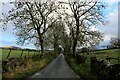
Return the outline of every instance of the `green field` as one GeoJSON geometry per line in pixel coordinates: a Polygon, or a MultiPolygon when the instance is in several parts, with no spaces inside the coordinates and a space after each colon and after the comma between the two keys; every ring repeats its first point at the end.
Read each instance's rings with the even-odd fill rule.
{"type": "MultiPolygon", "coordinates": [[[[10,54],[9,58],[20,58],[20,56],[22,52],[21,50],[11,50],[11,54],[10,54]]],[[[5,60],[6,59],[8,54],[10,50],[4,49],[0,49],[0,56],[2,56],[2,60],[5,60]]],[[[25,55],[28,56],[28,51],[23,51],[23,53],[22,57],[25,57],[25,55]]],[[[29,52],[29,56],[31,56],[35,54],[33,53],[35,52],[31,51],[29,52]]]]}
{"type": "MultiPolygon", "coordinates": [[[[32,57],[28,58],[23,59],[25,58],[14,60],[8,60],[10,61],[6,63],[12,63],[12,64],[8,66],[7,64],[3,65],[2,64],[3,69],[3,71],[2,69],[3,73],[2,76],[3,80],[9,79],[22,80],[23,80],[28,77],[35,73],[36,73],[40,70],[44,68],[46,65],[47,67],[47,63],[48,65],[53,59],[57,57],[58,56],[54,54],[51,52],[47,52],[50,54],[44,54],[44,55],[41,59],[40,56],[38,54],[32,57]]],[[[16,58],[17,57],[19,57],[20,51],[15,51],[17,50],[13,51],[15,53],[10,56],[12,56],[16,58]],[[14,55],[14,54],[18,54],[19,55],[14,55]]],[[[31,56],[32,56],[32,52],[31,51],[31,56]]],[[[7,50],[2,50],[5,51],[7,50]]]]}
{"type": "MultiPolygon", "coordinates": [[[[87,59],[89,63],[90,57],[97,57],[97,59],[105,59],[109,57],[112,58],[116,58],[120,57],[120,49],[112,49],[110,50],[103,50],[99,51],[91,52],[87,55],[86,54],[87,58],[87,59]]],[[[116,64],[118,61],[114,59],[112,59],[110,60],[111,64],[116,64]]]]}
{"type": "MultiPolygon", "coordinates": [[[[66,56],[66,59],[69,64],[76,73],[81,76],[81,78],[85,79],[86,80],[97,80],[97,77],[92,74],[91,75],[90,66],[90,58],[92,57],[96,57],[98,59],[104,59],[104,60],[108,57],[112,58],[116,58],[120,57],[120,49],[113,49],[109,50],[105,50],[90,52],[87,53],[89,54],[84,54],[87,58],[87,59],[86,63],[81,64],[77,64],[76,61],[76,59],[72,56],[66,56]]],[[[117,64],[118,62],[118,60],[112,59],[110,61],[111,64],[117,64]]]]}

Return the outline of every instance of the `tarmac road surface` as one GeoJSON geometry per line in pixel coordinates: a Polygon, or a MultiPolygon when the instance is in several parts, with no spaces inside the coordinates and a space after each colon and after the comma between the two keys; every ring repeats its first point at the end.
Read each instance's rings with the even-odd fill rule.
{"type": "Polygon", "coordinates": [[[28,78],[76,78],[77,80],[81,80],[79,76],[75,73],[67,63],[65,59],[63,54],[61,54],[56,58],[49,64],[44,68],[33,75],[28,78]]]}

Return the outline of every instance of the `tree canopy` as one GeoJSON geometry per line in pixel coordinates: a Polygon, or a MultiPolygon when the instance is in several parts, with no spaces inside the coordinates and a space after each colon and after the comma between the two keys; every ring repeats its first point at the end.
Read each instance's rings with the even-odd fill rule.
{"type": "Polygon", "coordinates": [[[16,36],[18,37],[18,40],[17,40],[19,44],[23,44],[27,42],[29,43],[33,43],[37,48],[38,46],[40,50],[41,49],[42,54],[44,53],[44,49],[45,47],[57,49],[57,46],[62,46],[63,49],[64,47],[64,52],[68,53],[72,50],[73,55],[75,55],[75,53],[76,47],[87,46],[92,46],[98,44],[102,40],[103,34],[100,32],[96,30],[92,30],[91,27],[96,26],[96,24],[104,24],[105,20],[104,22],[103,8],[104,9],[106,5],[103,3],[101,3],[96,0],[91,2],[86,0],[84,1],[80,1],[78,0],[74,1],[62,2],[51,0],[44,0],[46,1],[32,2],[28,2],[24,1],[20,2],[21,1],[11,2],[14,6],[7,14],[3,13],[4,19],[0,21],[3,21],[5,25],[6,24],[10,21],[14,24],[16,32],[16,36]],[[63,6],[60,5],[62,4],[63,6]]]}

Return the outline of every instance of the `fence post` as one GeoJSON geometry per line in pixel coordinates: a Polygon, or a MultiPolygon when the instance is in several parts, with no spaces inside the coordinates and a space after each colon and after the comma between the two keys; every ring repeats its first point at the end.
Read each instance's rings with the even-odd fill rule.
{"type": "Polygon", "coordinates": [[[120,62],[120,57],[118,57],[118,65],[120,62]]]}
{"type": "Polygon", "coordinates": [[[24,57],[25,57],[26,60],[26,53],[24,57]]]}
{"type": "Polygon", "coordinates": [[[21,59],[23,54],[23,49],[20,56],[21,59]]]}
{"type": "Polygon", "coordinates": [[[35,53],[36,53],[34,50],[34,55],[35,57],[35,53]]]}
{"type": "Polygon", "coordinates": [[[38,52],[39,51],[36,51],[36,56],[38,52]]]}
{"type": "Polygon", "coordinates": [[[28,58],[29,56],[29,50],[28,52],[28,58]]]}
{"type": "Polygon", "coordinates": [[[8,54],[7,59],[9,58],[11,51],[11,47],[10,50],[8,54]]]}
{"type": "Polygon", "coordinates": [[[90,62],[90,70],[95,74],[96,69],[96,65],[97,61],[96,57],[91,57],[90,62]]]}

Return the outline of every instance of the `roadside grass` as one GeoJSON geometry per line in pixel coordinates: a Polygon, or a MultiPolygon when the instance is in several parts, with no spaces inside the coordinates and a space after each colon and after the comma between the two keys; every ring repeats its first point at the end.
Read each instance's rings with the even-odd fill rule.
{"type": "MultiPolygon", "coordinates": [[[[2,51],[0,49],[0,69],[2,69],[2,51]]],[[[0,80],[2,79],[2,70],[0,70],[0,80]]]]}
{"type": "Polygon", "coordinates": [[[97,80],[97,77],[92,74],[91,74],[90,70],[89,63],[79,64],[77,64],[76,59],[74,57],[70,55],[71,56],[66,56],[66,59],[68,63],[75,72],[76,73],[84,80],[97,80]]]}
{"type": "Polygon", "coordinates": [[[26,59],[22,59],[15,62],[16,65],[17,63],[17,66],[13,68],[14,67],[11,67],[7,66],[7,70],[9,71],[3,73],[2,77],[4,78],[2,79],[10,79],[8,78],[17,79],[24,79],[29,76],[35,73],[40,70],[53,60],[56,56],[52,53],[46,53],[43,58],[39,58],[39,56],[35,56],[31,58],[26,59]]]}
{"type": "MultiPolygon", "coordinates": [[[[68,63],[77,74],[84,80],[98,80],[97,76],[93,75],[91,71],[90,70],[90,58],[95,56],[96,57],[99,59],[102,59],[100,58],[104,59],[109,56],[109,57],[116,58],[120,57],[120,52],[117,50],[120,50],[120,49],[115,49],[111,50],[106,50],[91,52],[88,53],[90,54],[84,54],[87,58],[86,63],[78,64],[77,63],[76,59],[74,59],[76,58],[71,55],[67,56],[69,55],[66,55],[66,59],[68,63]],[[98,54],[94,54],[99,52],[104,52],[106,53],[98,54]]],[[[111,62],[109,63],[113,64],[117,64],[118,62],[118,61],[113,59],[109,61],[111,62]]]]}
{"type": "Polygon", "coordinates": [[[0,60],[2,60],[2,50],[0,48],[0,60]]]}
{"type": "Polygon", "coordinates": [[[2,73],[0,73],[0,79],[2,80],[2,73]]]}

